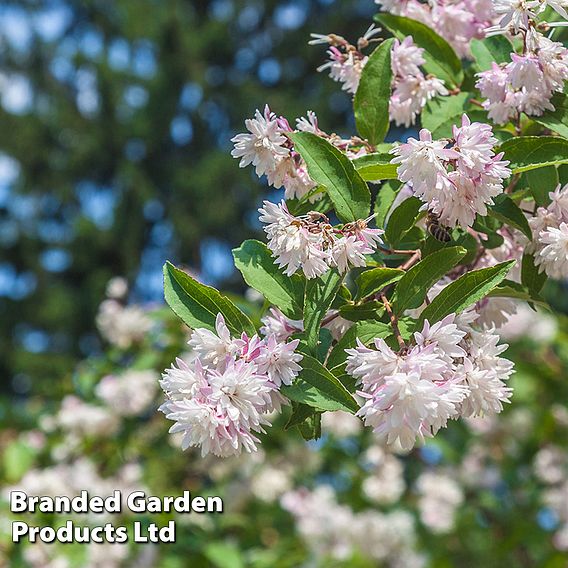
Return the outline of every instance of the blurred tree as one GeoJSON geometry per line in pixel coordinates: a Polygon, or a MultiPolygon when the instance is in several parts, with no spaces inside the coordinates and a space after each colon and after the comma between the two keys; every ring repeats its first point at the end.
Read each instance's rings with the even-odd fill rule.
{"type": "Polygon", "coordinates": [[[199,271],[204,280],[236,288],[241,285],[230,264],[230,249],[257,227],[254,213],[263,188],[229,156],[231,136],[243,129],[243,120],[267,101],[276,112],[295,118],[309,108],[316,110],[326,131],[338,130],[351,119],[350,99],[330,81],[313,73],[323,58],[322,49],[307,47],[309,31],[335,31],[356,39],[376,8],[370,0],[86,0],[80,3],[69,0],[6,0],[0,8],[0,128],[4,134],[0,145],[0,371],[4,384],[23,394],[40,381],[45,386],[71,369],[76,357],[99,348],[93,320],[109,277],[122,274],[132,281],[137,299],[161,299],[161,266],[166,257],[199,271]]]}

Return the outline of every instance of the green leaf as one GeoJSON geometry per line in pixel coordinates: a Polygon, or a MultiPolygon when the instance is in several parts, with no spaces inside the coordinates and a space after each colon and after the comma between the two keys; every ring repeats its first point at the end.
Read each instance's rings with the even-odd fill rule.
{"type": "Polygon", "coordinates": [[[509,167],[511,168],[514,174],[520,173],[544,167],[568,163],[568,140],[560,137],[544,136],[527,136],[525,137],[516,137],[506,141],[500,146],[499,151],[505,152],[505,158],[511,162],[509,167]]]}
{"type": "Polygon", "coordinates": [[[364,180],[372,182],[389,179],[397,179],[397,164],[391,164],[390,161],[393,157],[389,154],[379,153],[372,153],[357,158],[352,161],[358,172],[364,180]]]}
{"type": "Polygon", "coordinates": [[[301,362],[302,370],[291,386],[282,387],[281,392],[291,400],[302,403],[322,411],[329,410],[342,410],[353,413],[357,411],[359,407],[356,401],[337,378],[316,359],[305,354],[301,362]]]}
{"type": "Polygon", "coordinates": [[[533,295],[538,295],[542,289],[546,281],[546,272],[539,272],[538,268],[536,267],[533,255],[526,253],[522,257],[521,276],[521,282],[529,291],[533,295]]]}
{"type": "Polygon", "coordinates": [[[501,282],[505,279],[507,274],[516,261],[512,260],[491,267],[469,272],[450,284],[440,292],[425,309],[420,316],[420,323],[427,319],[432,324],[442,319],[449,314],[461,312],[484,297],[501,282]]]}
{"type": "Polygon", "coordinates": [[[302,315],[305,286],[305,278],[299,275],[286,276],[275,263],[270,251],[265,244],[255,240],[247,240],[240,247],[233,250],[235,265],[242,274],[246,283],[259,292],[272,304],[276,306],[288,317],[292,319],[301,319],[302,315]]]}
{"type": "Polygon", "coordinates": [[[393,331],[390,325],[385,323],[372,321],[361,321],[356,323],[350,328],[346,332],[334,347],[329,356],[327,363],[330,368],[333,368],[344,363],[346,359],[345,349],[356,347],[356,340],[359,339],[364,345],[368,345],[376,338],[385,338],[392,335],[393,331]]]}
{"type": "Polygon", "coordinates": [[[321,321],[330,307],[342,283],[342,278],[336,270],[330,270],[320,277],[308,280],[306,284],[304,307],[304,328],[307,344],[312,353],[315,353],[317,346],[321,321]]]}
{"type": "Polygon", "coordinates": [[[2,459],[5,479],[9,482],[16,482],[29,470],[33,463],[37,453],[34,449],[20,441],[15,440],[4,446],[2,459]]]}
{"type": "Polygon", "coordinates": [[[443,97],[436,97],[428,101],[422,112],[421,119],[422,126],[431,131],[435,139],[452,136],[452,125],[461,124],[462,116],[470,105],[469,101],[474,96],[466,91],[453,96],[443,97]]]}
{"type": "Polygon", "coordinates": [[[381,228],[385,226],[386,219],[394,201],[395,200],[401,185],[401,181],[395,180],[397,181],[388,181],[383,183],[380,187],[375,202],[374,212],[376,225],[381,228]]]}
{"type": "Polygon", "coordinates": [[[373,269],[362,272],[356,279],[358,290],[356,296],[356,300],[360,300],[369,296],[377,292],[386,286],[399,280],[406,274],[402,270],[395,268],[378,267],[373,269]]]}
{"type": "Polygon", "coordinates": [[[175,314],[187,325],[192,328],[202,327],[214,331],[216,317],[220,312],[223,316],[227,325],[233,336],[240,336],[244,330],[249,336],[257,332],[255,327],[247,316],[225,296],[215,289],[198,282],[186,273],[167,261],[164,266],[164,292],[166,301],[175,314]]]}
{"type": "Polygon", "coordinates": [[[372,301],[359,304],[347,304],[340,307],[339,312],[340,316],[347,320],[354,321],[380,319],[384,311],[384,307],[382,303],[377,301],[372,301]]]}
{"type": "Polygon", "coordinates": [[[568,138],[568,98],[566,94],[562,93],[555,93],[551,99],[551,103],[555,107],[555,111],[545,111],[541,117],[531,116],[530,118],[536,122],[559,134],[565,138],[568,138]]]}
{"type": "Polygon", "coordinates": [[[338,217],[344,222],[350,222],[360,219],[364,219],[369,215],[370,207],[370,192],[365,182],[356,170],[353,164],[345,155],[324,139],[309,132],[298,132],[289,134],[295,147],[307,164],[309,174],[312,180],[325,187],[333,203],[338,217]]]}
{"type": "Polygon", "coordinates": [[[480,238],[482,246],[487,249],[493,249],[502,246],[504,242],[503,236],[497,232],[500,228],[500,221],[494,216],[489,216],[482,218],[477,216],[472,228],[476,231],[485,235],[485,239],[480,238]]]}
{"type": "Polygon", "coordinates": [[[303,438],[307,441],[321,438],[321,412],[313,411],[302,423],[298,424],[298,428],[303,438]]]}
{"type": "Polygon", "coordinates": [[[382,43],[373,51],[363,69],[354,100],[354,111],[356,124],[358,132],[372,144],[382,143],[389,129],[389,108],[391,93],[392,72],[391,67],[391,50],[394,39],[389,39],[382,43]]]}
{"type": "Polygon", "coordinates": [[[292,402],[292,412],[284,428],[287,430],[295,426],[297,426],[303,422],[314,413],[313,408],[307,405],[300,403],[292,402]]]}
{"type": "Polygon", "coordinates": [[[375,20],[386,27],[401,41],[408,36],[412,36],[414,43],[425,50],[424,55],[425,62],[423,66],[426,71],[445,81],[451,86],[459,86],[463,80],[463,71],[460,59],[448,42],[423,23],[404,17],[382,13],[375,16],[375,20]]]}
{"type": "Polygon", "coordinates": [[[494,205],[489,208],[489,213],[501,221],[510,225],[521,231],[529,240],[533,240],[532,232],[527,219],[517,204],[508,196],[504,194],[500,194],[494,198],[494,205]]]}
{"type": "Polygon", "coordinates": [[[424,203],[418,198],[413,196],[404,200],[391,214],[388,220],[385,235],[388,242],[392,245],[399,243],[402,238],[414,225],[421,214],[420,209],[424,203]]]}
{"type": "Polygon", "coordinates": [[[475,259],[477,257],[479,244],[477,239],[474,236],[467,232],[464,232],[455,242],[456,245],[464,247],[467,251],[466,255],[462,258],[461,263],[465,265],[472,263],[475,259]]]}
{"type": "Polygon", "coordinates": [[[529,171],[525,173],[530,192],[538,206],[547,207],[550,203],[549,193],[555,190],[559,182],[559,173],[557,168],[553,166],[549,166],[535,170],[529,171]]]}
{"type": "Polygon", "coordinates": [[[503,36],[492,36],[482,40],[476,39],[471,40],[470,45],[472,54],[477,65],[478,71],[485,71],[491,69],[493,62],[499,63],[508,63],[514,50],[513,46],[509,40],[503,36]]]}
{"type": "MultiPolygon", "coordinates": [[[[289,212],[295,216],[300,216],[312,211],[317,211],[325,214],[333,209],[333,204],[328,194],[324,193],[322,197],[313,203],[305,195],[300,199],[287,199],[286,202],[289,212]]],[[[322,189],[325,193],[325,188],[322,189]]]]}
{"type": "Polygon", "coordinates": [[[236,545],[226,542],[219,541],[206,544],[204,548],[204,553],[207,558],[215,568],[244,568],[245,564],[240,551],[236,545]]]}
{"type": "Polygon", "coordinates": [[[548,304],[543,300],[542,300],[538,294],[527,291],[524,287],[513,281],[508,280],[504,280],[501,284],[492,290],[486,297],[504,297],[516,299],[549,308],[548,304]]]}
{"type": "Polygon", "coordinates": [[[319,336],[316,357],[320,362],[324,362],[330,347],[333,341],[333,337],[329,329],[325,328],[321,328],[319,332],[319,336]]]}
{"type": "Polygon", "coordinates": [[[407,271],[397,284],[392,302],[393,311],[397,314],[401,314],[404,310],[417,308],[422,305],[429,289],[452,269],[457,265],[468,251],[462,247],[456,246],[443,249],[433,253],[422,260],[407,271]]]}

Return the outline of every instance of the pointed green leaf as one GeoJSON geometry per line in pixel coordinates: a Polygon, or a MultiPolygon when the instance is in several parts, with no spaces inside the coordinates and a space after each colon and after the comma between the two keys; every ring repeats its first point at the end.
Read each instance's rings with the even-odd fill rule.
{"type": "Polygon", "coordinates": [[[352,161],[358,172],[364,180],[371,182],[376,182],[382,180],[393,179],[397,179],[397,165],[390,163],[392,155],[383,153],[372,153],[357,158],[352,161]]]}
{"type": "Polygon", "coordinates": [[[391,213],[387,223],[385,234],[387,241],[392,245],[399,243],[402,238],[414,225],[421,214],[420,210],[423,204],[419,198],[413,196],[406,199],[391,213]]]}
{"type": "Polygon", "coordinates": [[[328,367],[333,368],[344,363],[346,359],[345,349],[356,347],[356,340],[359,339],[364,345],[368,345],[376,338],[385,338],[393,334],[392,328],[386,323],[371,321],[361,321],[356,323],[348,330],[334,347],[329,356],[327,363],[328,367]]]}
{"type": "Polygon", "coordinates": [[[311,414],[302,422],[298,424],[298,428],[304,440],[308,441],[310,440],[319,439],[321,436],[321,412],[312,410],[311,414]]]}
{"type": "Polygon", "coordinates": [[[374,210],[376,227],[384,228],[388,214],[395,200],[401,185],[401,182],[397,180],[383,182],[380,187],[376,197],[374,210]]]}
{"type": "Polygon", "coordinates": [[[291,386],[282,387],[281,392],[291,400],[308,405],[319,410],[342,410],[353,413],[357,411],[359,407],[356,401],[337,378],[316,359],[305,354],[301,362],[302,370],[291,386]]]}
{"type": "Polygon", "coordinates": [[[524,301],[533,304],[537,304],[543,307],[549,307],[547,303],[536,293],[532,293],[516,282],[508,280],[504,280],[501,284],[494,288],[486,297],[506,297],[524,301]]]}
{"type": "Polygon", "coordinates": [[[465,112],[473,120],[486,120],[486,112],[479,109],[471,109],[470,99],[474,97],[473,93],[463,92],[453,96],[441,97],[435,97],[428,101],[421,114],[421,122],[423,127],[431,131],[434,139],[437,139],[452,136],[452,127],[455,125],[461,126],[462,116],[465,112]]]}
{"type": "Polygon", "coordinates": [[[514,227],[520,231],[530,240],[532,240],[532,232],[527,219],[517,204],[508,196],[504,194],[500,194],[494,198],[494,205],[489,208],[490,214],[505,223],[514,227]]]}
{"type": "Polygon", "coordinates": [[[354,100],[354,111],[357,129],[361,136],[366,139],[372,144],[377,144],[383,141],[389,129],[389,109],[391,93],[392,72],[391,67],[391,50],[394,39],[390,39],[383,42],[373,51],[363,69],[354,100]]]}
{"type": "Polygon", "coordinates": [[[512,44],[507,38],[501,35],[489,37],[481,40],[477,39],[471,40],[470,45],[472,54],[479,71],[485,71],[491,69],[493,62],[499,63],[508,63],[511,59],[511,55],[514,51],[512,44]]]}
{"type": "Polygon", "coordinates": [[[375,20],[386,27],[401,41],[408,36],[412,36],[414,43],[425,50],[424,57],[426,61],[423,66],[426,71],[447,82],[448,86],[459,86],[463,80],[463,71],[460,59],[448,42],[426,25],[420,22],[405,17],[382,13],[375,16],[375,20]]]}
{"type": "Polygon", "coordinates": [[[554,111],[546,110],[541,117],[536,116],[532,116],[529,118],[553,131],[568,139],[568,98],[566,94],[562,93],[555,93],[551,99],[551,102],[555,109],[554,111]]]}
{"type": "Polygon", "coordinates": [[[317,346],[321,321],[330,307],[342,283],[342,278],[336,270],[331,270],[317,278],[307,280],[306,286],[304,306],[304,328],[307,344],[312,353],[315,353],[317,346]]]}
{"type": "Polygon", "coordinates": [[[308,418],[315,413],[313,408],[307,405],[295,402],[293,402],[291,406],[292,406],[292,412],[284,428],[287,430],[302,423],[308,418]]]}
{"type": "Polygon", "coordinates": [[[442,319],[449,314],[461,312],[484,297],[501,282],[505,279],[507,274],[516,261],[512,260],[491,267],[469,272],[450,284],[440,292],[425,309],[420,316],[420,323],[427,319],[432,324],[442,319]]]}
{"type": "Polygon", "coordinates": [[[429,289],[459,263],[468,251],[462,247],[456,246],[443,249],[433,253],[426,257],[407,271],[397,284],[392,303],[393,310],[396,314],[400,314],[407,309],[415,309],[422,305],[429,289]]]}
{"type": "Polygon", "coordinates": [[[521,276],[521,282],[529,291],[533,295],[538,295],[542,289],[546,281],[546,272],[540,272],[535,264],[535,260],[533,255],[526,253],[522,257],[521,276]]]}
{"type": "Polygon", "coordinates": [[[169,262],[164,265],[164,292],[166,301],[175,314],[187,325],[192,328],[202,327],[214,331],[216,317],[220,312],[223,316],[227,326],[234,336],[240,336],[243,331],[250,335],[256,333],[255,327],[247,316],[225,296],[215,289],[200,283],[183,271],[177,268],[169,262]]]}
{"type": "Polygon", "coordinates": [[[297,274],[286,276],[274,262],[271,252],[265,244],[255,240],[247,240],[240,247],[233,250],[235,265],[242,274],[246,283],[259,292],[272,304],[279,308],[286,316],[292,319],[301,319],[305,287],[305,278],[297,274]]]}
{"type": "Polygon", "coordinates": [[[325,187],[333,203],[338,217],[344,222],[349,222],[368,217],[370,209],[370,192],[366,183],[356,170],[353,164],[345,155],[324,139],[309,132],[297,132],[289,135],[293,142],[295,148],[306,162],[311,179],[320,185],[325,187]]]}
{"type": "Polygon", "coordinates": [[[516,137],[506,141],[500,146],[499,151],[505,152],[505,158],[511,162],[509,167],[511,168],[514,174],[520,173],[544,167],[568,163],[568,140],[560,137],[544,136],[526,136],[524,137],[516,137]]]}
{"type": "Polygon", "coordinates": [[[356,279],[358,290],[356,296],[356,300],[360,300],[374,294],[388,285],[400,280],[405,274],[402,270],[395,268],[378,267],[373,269],[362,272],[356,279]]]}
{"type": "Polygon", "coordinates": [[[547,207],[550,203],[549,193],[555,190],[559,182],[559,174],[558,169],[554,166],[549,166],[535,170],[529,171],[525,173],[530,192],[538,206],[547,207]]]}
{"type": "Polygon", "coordinates": [[[384,311],[384,305],[380,302],[375,300],[359,304],[347,304],[340,307],[339,312],[340,316],[347,320],[354,321],[380,319],[384,311]]]}
{"type": "MultiPolygon", "coordinates": [[[[333,204],[328,194],[324,192],[323,196],[316,201],[312,202],[305,195],[300,199],[287,199],[286,204],[290,213],[295,216],[300,216],[312,211],[317,211],[325,214],[333,209],[333,204]]],[[[323,191],[325,191],[324,187],[323,191]]]]}

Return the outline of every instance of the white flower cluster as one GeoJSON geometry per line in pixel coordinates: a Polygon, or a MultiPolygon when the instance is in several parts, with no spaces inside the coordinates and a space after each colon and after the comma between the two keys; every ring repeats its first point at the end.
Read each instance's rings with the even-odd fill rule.
{"type": "Polygon", "coordinates": [[[347,562],[356,554],[388,568],[420,568],[425,565],[424,558],[416,552],[416,538],[413,519],[409,513],[401,510],[386,513],[370,510],[356,513],[349,507],[338,503],[333,489],[328,486],[318,486],[313,492],[303,488],[285,494],[281,500],[282,506],[294,516],[297,530],[308,545],[317,564],[326,565],[331,561],[347,562]]]}
{"type": "Polygon", "coordinates": [[[183,432],[182,448],[201,446],[202,457],[210,453],[222,457],[239,454],[243,449],[248,452],[256,450],[257,433],[264,431],[263,426],[269,424],[265,414],[279,409],[284,400],[278,390],[281,385],[289,385],[300,371],[301,354],[294,352],[299,340],[284,343],[277,341],[273,335],[261,340],[257,335],[249,338],[244,332],[240,339],[232,338],[222,315],[218,314],[216,321],[216,333],[203,328],[194,329],[189,343],[196,356],[194,360],[187,362],[179,358],[173,366],[164,372],[161,385],[168,398],[159,409],[175,422],[169,432],[183,432]]]}
{"type": "MultiPolygon", "coordinates": [[[[127,463],[112,477],[101,477],[96,466],[90,459],[83,457],[74,461],[41,468],[29,470],[19,482],[13,486],[3,489],[3,496],[8,500],[10,491],[16,490],[23,491],[29,495],[63,496],[74,497],[79,495],[86,487],[91,495],[109,496],[118,489],[124,499],[133,491],[148,491],[142,482],[142,471],[139,465],[134,463],[127,463]]],[[[130,549],[127,544],[113,543],[91,543],[84,545],[81,567],[87,568],[119,568],[130,555],[130,549]]],[[[23,555],[29,566],[33,568],[70,568],[76,565],[63,548],[53,544],[44,544],[37,542],[24,548],[23,555]]],[[[101,526],[111,520],[112,513],[89,513],[87,517],[88,524],[95,526],[101,526]]]]}
{"type": "Polygon", "coordinates": [[[142,307],[134,305],[126,306],[114,299],[107,299],[101,303],[97,316],[96,321],[97,326],[102,336],[110,343],[122,349],[126,349],[145,338],[152,327],[152,320],[148,317],[147,313],[142,307]]]}
{"type": "MultiPolygon", "coordinates": [[[[121,568],[130,555],[129,543],[105,542],[100,543],[90,542],[81,545],[84,553],[81,558],[81,568],[121,568]]],[[[24,548],[22,555],[28,568],[72,568],[77,565],[70,557],[65,554],[65,545],[57,545],[38,541],[24,548]]]]}
{"type": "Polygon", "coordinates": [[[464,493],[459,484],[450,476],[432,471],[428,471],[420,475],[416,483],[416,488],[419,495],[418,508],[422,523],[435,533],[442,534],[451,531],[455,523],[455,515],[457,508],[464,502],[464,493]]]}
{"type": "Polygon", "coordinates": [[[341,411],[325,412],[321,418],[322,433],[329,433],[338,438],[344,438],[359,434],[363,427],[361,420],[348,412],[341,411]]]}
{"type": "Polygon", "coordinates": [[[40,424],[43,431],[50,433],[58,428],[63,434],[63,441],[52,448],[52,458],[57,461],[65,460],[80,450],[83,440],[112,436],[120,429],[122,418],[137,416],[146,411],[154,401],[158,388],[158,374],[152,370],[129,370],[120,375],[103,377],[95,387],[95,393],[105,405],[99,406],[85,401],[74,395],[68,395],[64,397],[56,414],[42,416],[40,424]]]}
{"type": "Polygon", "coordinates": [[[292,483],[290,471],[281,466],[277,467],[266,464],[256,472],[252,476],[250,480],[250,489],[253,495],[257,498],[268,503],[272,503],[278,500],[286,491],[290,490],[292,483]]]}
{"type": "Polygon", "coordinates": [[[264,229],[268,237],[268,245],[279,266],[286,268],[285,272],[289,277],[301,269],[308,279],[315,278],[327,272],[330,268],[335,267],[343,274],[351,267],[366,267],[365,255],[373,253],[381,239],[382,230],[368,228],[369,219],[346,224],[341,228],[333,227],[325,215],[314,211],[298,218],[290,214],[284,200],[279,205],[264,200],[263,207],[259,210],[261,214],[260,219],[265,225],[264,229]]]}
{"type": "Polygon", "coordinates": [[[555,515],[558,526],[553,538],[554,546],[559,550],[568,551],[568,455],[565,449],[557,446],[546,446],[539,451],[535,457],[533,468],[537,477],[547,486],[544,492],[544,502],[555,515]]]}
{"type": "Polygon", "coordinates": [[[56,428],[60,428],[69,436],[68,443],[75,439],[77,443],[84,438],[110,436],[118,430],[120,422],[116,415],[107,408],[88,403],[73,395],[67,395],[63,399],[57,413],[52,417],[48,416],[42,421],[42,425],[45,430],[50,431],[56,428]]]}
{"type": "Polygon", "coordinates": [[[118,375],[107,375],[100,380],[95,389],[96,395],[116,414],[120,416],[136,416],[147,410],[153,402],[158,389],[158,376],[153,370],[136,370],[132,369],[118,375]]]}
{"type": "Polygon", "coordinates": [[[554,192],[549,193],[551,203],[546,207],[539,207],[534,217],[530,218],[529,222],[532,230],[534,239],[528,250],[535,253],[535,263],[539,268],[540,272],[545,272],[550,278],[563,279],[568,277],[568,185],[563,187],[559,185],[554,192]]]}
{"type": "Polygon", "coordinates": [[[439,95],[448,95],[448,91],[445,87],[443,81],[435,77],[430,76],[426,77],[420,68],[425,62],[423,55],[424,49],[415,45],[411,36],[407,36],[402,42],[395,40],[391,55],[391,63],[393,78],[392,82],[393,92],[391,96],[389,109],[390,117],[396,124],[408,127],[415,123],[416,119],[428,101],[439,95]]]}
{"type": "MultiPolygon", "coordinates": [[[[266,104],[263,114],[257,109],[254,117],[244,122],[249,133],[238,134],[230,140],[235,143],[231,154],[235,158],[240,158],[239,166],[243,168],[251,164],[255,167],[256,174],[260,177],[266,175],[268,183],[278,189],[284,186],[286,198],[301,198],[317,185],[310,179],[304,162],[299,154],[294,151],[292,142],[286,134],[293,131],[285,118],[276,116],[266,104]]],[[[308,111],[308,118],[297,119],[297,130],[319,133],[316,114],[308,111]]]]}
{"type": "Polygon", "coordinates": [[[513,34],[526,32],[530,31],[531,27],[536,23],[533,21],[549,7],[556,11],[563,18],[568,19],[568,2],[565,0],[493,0],[493,9],[499,20],[498,24],[486,30],[490,34],[509,33],[513,34]]]}
{"type": "Polygon", "coordinates": [[[491,69],[478,74],[479,78],[476,85],[485,99],[483,106],[488,112],[488,117],[498,124],[503,124],[518,117],[522,111],[530,116],[540,116],[547,110],[553,111],[555,108],[551,101],[554,92],[563,92],[564,83],[568,77],[568,50],[559,42],[555,42],[531,29],[530,40],[532,48],[522,55],[512,53],[510,62],[506,64],[493,63],[491,69]]]}
{"type": "MultiPolygon", "coordinates": [[[[370,474],[362,481],[362,492],[370,501],[382,505],[391,505],[396,503],[402,496],[406,488],[403,462],[393,454],[385,451],[381,446],[373,445],[366,450],[364,457],[365,465],[371,469],[370,474]]],[[[324,417],[331,413],[325,413],[324,417]]]]}
{"type": "MultiPolygon", "coordinates": [[[[410,35],[401,42],[395,40],[391,53],[392,83],[393,90],[390,101],[390,118],[398,125],[410,126],[415,123],[417,116],[429,100],[436,96],[449,94],[443,81],[435,77],[430,76],[426,77],[420,68],[425,62],[423,55],[425,50],[415,45],[410,35]]],[[[341,37],[334,34],[325,35],[311,34],[315,38],[310,44],[327,43],[331,45],[328,51],[329,61],[318,68],[318,72],[329,69],[329,74],[332,79],[342,84],[342,89],[352,94],[356,94],[362,72],[368,60],[368,56],[364,55],[360,50],[341,37]]],[[[359,39],[358,46],[367,46],[371,37],[379,31],[372,26],[363,37],[359,39]]]]}
{"type": "Polygon", "coordinates": [[[426,319],[422,331],[414,333],[414,346],[396,353],[383,339],[378,338],[374,340],[375,349],[366,348],[359,340],[356,348],[348,350],[347,372],[357,379],[364,402],[358,413],[388,445],[398,444],[403,450],[410,450],[418,440],[435,435],[440,428],[446,427],[448,419],[488,415],[500,412],[512,393],[505,383],[513,371],[513,364],[500,356],[508,345],[499,345],[499,336],[489,331],[482,331],[473,327],[477,314],[471,310],[456,317],[453,313],[431,327],[426,319]]]}
{"type": "Polygon", "coordinates": [[[362,71],[369,58],[360,50],[368,46],[371,39],[378,34],[381,30],[373,25],[371,25],[363,36],[357,41],[358,47],[353,46],[344,38],[335,34],[311,34],[313,39],[309,42],[311,45],[326,44],[330,46],[328,50],[329,60],[318,68],[318,73],[329,69],[329,75],[333,80],[342,84],[342,90],[354,95],[358,88],[362,71]]]}
{"type": "Polygon", "coordinates": [[[435,31],[442,37],[447,40],[461,57],[470,57],[470,43],[473,38],[482,39],[486,28],[492,24],[495,19],[492,9],[492,0],[440,0],[425,2],[418,0],[375,0],[375,3],[381,5],[382,9],[396,15],[404,16],[422,22],[435,31]]]}
{"type": "MultiPolygon", "coordinates": [[[[116,490],[120,490],[124,500],[133,491],[146,489],[142,482],[142,469],[137,463],[127,463],[114,475],[110,477],[102,477],[93,461],[84,456],[73,461],[30,470],[13,486],[4,488],[1,494],[8,499],[10,491],[17,490],[23,491],[29,495],[45,495],[53,497],[59,495],[72,497],[78,495],[87,487],[91,495],[110,495],[116,490]]],[[[113,513],[95,513],[89,512],[89,521],[99,521],[107,517],[113,513]]]]}
{"type": "Polygon", "coordinates": [[[458,225],[469,228],[474,222],[476,214],[487,215],[487,206],[492,204],[495,196],[503,192],[503,181],[511,175],[511,171],[507,168],[509,162],[501,160],[503,153],[495,155],[494,148],[498,142],[494,136],[490,125],[471,121],[464,113],[461,126],[453,126],[453,138],[449,141],[445,139],[434,141],[431,133],[426,129],[422,129],[418,140],[411,138],[405,143],[395,146],[391,152],[395,157],[391,162],[400,164],[397,171],[400,180],[411,185],[414,193],[425,203],[425,207],[437,215],[442,223],[452,227],[458,225]]]}

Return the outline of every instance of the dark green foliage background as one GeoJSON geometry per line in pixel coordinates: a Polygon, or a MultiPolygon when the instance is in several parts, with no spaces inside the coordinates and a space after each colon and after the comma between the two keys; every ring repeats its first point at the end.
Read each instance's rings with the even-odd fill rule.
{"type": "MultiPolygon", "coordinates": [[[[100,348],[93,321],[109,277],[125,275],[134,286],[136,299],[157,300],[160,296],[160,268],[166,258],[199,271],[208,264],[201,247],[204,237],[218,239],[228,250],[256,232],[252,214],[264,190],[248,169],[242,171],[230,156],[230,137],[243,129],[243,120],[267,102],[275,111],[294,119],[312,108],[327,131],[337,131],[353,120],[349,99],[334,83],[314,71],[324,58],[323,48],[308,47],[309,31],[333,31],[355,38],[365,29],[375,8],[372,2],[320,0],[303,1],[243,0],[222,1],[142,0],[33,1],[3,2],[2,11],[29,22],[32,30],[25,49],[18,49],[4,34],[0,51],[0,64],[6,76],[28,79],[34,100],[23,112],[13,113],[0,106],[0,151],[19,162],[20,174],[10,190],[8,202],[0,204],[0,223],[10,236],[0,238],[0,265],[15,277],[34,282],[23,294],[11,289],[0,297],[0,371],[4,391],[49,390],[49,384],[71,370],[76,359],[100,348]],[[55,38],[39,33],[31,24],[45,12],[65,13],[65,24],[55,38]],[[90,200],[80,197],[86,191],[115,201],[113,215],[98,222],[90,200]],[[97,109],[88,113],[78,101],[83,83],[91,78],[98,102],[97,109]],[[190,120],[193,136],[172,136],[172,120],[185,125],[190,120]],[[42,260],[53,251],[67,260],[54,271],[42,260]],[[26,214],[13,214],[23,202],[26,214]],[[281,73],[273,73],[276,61],[281,73]]],[[[238,291],[243,281],[235,274],[217,284],[238,291]]]]}

